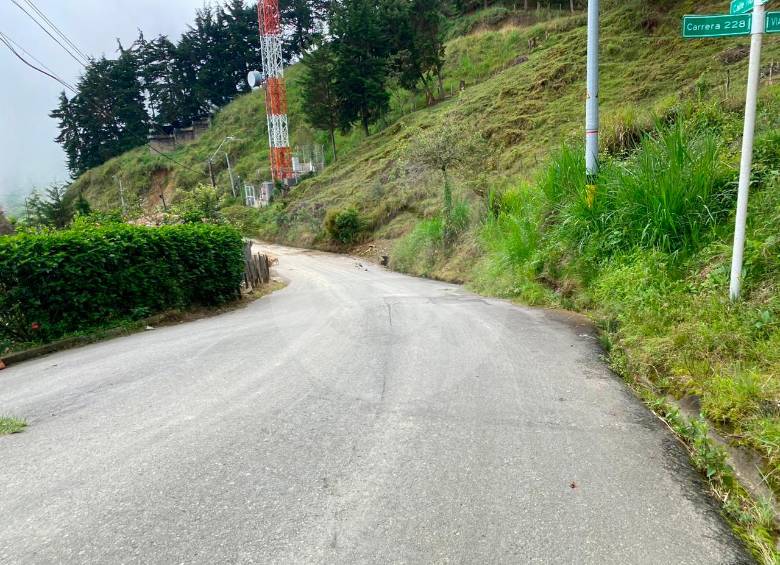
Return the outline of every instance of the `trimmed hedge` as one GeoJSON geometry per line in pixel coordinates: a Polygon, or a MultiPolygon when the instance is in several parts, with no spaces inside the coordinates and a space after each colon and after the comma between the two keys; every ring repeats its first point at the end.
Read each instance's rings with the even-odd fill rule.
{"type": "Polygon", "coordinates": [[[238,297],[244,268],[243,243],[240,234],[230,227],[202,224],[150,228],[121,225],[82,228],[0,238],[0,339],[14,342],[49,341],[67,334],[131,319],[137,319],[168,309],[199,305],[219,304],[238,297]]]}

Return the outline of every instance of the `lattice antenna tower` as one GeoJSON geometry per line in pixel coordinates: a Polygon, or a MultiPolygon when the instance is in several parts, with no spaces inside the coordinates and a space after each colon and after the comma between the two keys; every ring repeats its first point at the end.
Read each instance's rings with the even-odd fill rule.
{"type": "Polygon", "coordinates": [[[292,154],[289,143],[288,110],[282,51],[281,18],[278,0],[261,0],[258,4],[258,16],[261,41],[262,62],[266,81],[266,105],[272,179],[282,181],[295,177],[292,162],[292,154]]]}

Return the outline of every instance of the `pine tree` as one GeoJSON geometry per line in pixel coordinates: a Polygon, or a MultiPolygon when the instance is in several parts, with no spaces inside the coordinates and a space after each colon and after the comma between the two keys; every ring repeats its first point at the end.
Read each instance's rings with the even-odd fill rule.
{"type": "Polygon", "coordinates": [[[65,197],[67,188],[65,185],[52,185],[46,192],[46,199],[42,198],[36,191],[29,197],[27,202],[28,212],[28,223],[35,226],[43,226],[52,227],[56,229],[64,229],[69,225],[73,217],[73,212],[71,207],[67,202],[65,197]]]}
{"type": "Polygon", "coordinates": [[[315,128],[328,131],[333,151],[334,160],[338,159],[335,138],[335,131],[339,125],[339,101],[336,95],[336,87],[333,52],[330,45],[323,42],[316,49],[305,56],[302,61],[305,71],[300,83],[303,101],[303,109],[306,115],[308,123],[315,128]]]}
{"type": "Polygon", "coordinates": [[[331,1],[327,0],[280,0],[280,7],[284,29],[284,43],[283,48],[285,60],[291,61],[305,54],[322,40],[324,36],[325,23],[330,10],[331,1]]]}
{"type": "Polygon", "coordinates": [[[173,124],[181,119],[179,108],[184,98],[183,88],[175,79],[176,46],[164,35],[159,36],[151,41],[146,41],[142,32],[132,47],[139,69],[139,77],[146,95],[146,102],[150,115],[150,121],[158,127],[167,124],[173,124]]]}
{"type": "Polygon", "coordinates": [[[412,4],[411,23],[413,31],[413,40],[414,50],[417,61],[417,70],[420,80],[428,87],[434,76],[438,83],[439,97],[443,97],[443,82],[442,71],[444,64],[445,47],[442,26],[444,17],[442,0],[413,0],[412,4]]]}
{"type": "Polygon", "coordinates": [[[387,79],[388,61],[387,43],[381,23],[380,11],[375,3],[369,0],[345,0],[336,6],[330,24],[335,61],[334,70],[336,95],[340,101],[340,126],[347,131],[356,121],[361,124],[366,135],[369,135],[369,125],[378,119],[388,108],[389,96],[385,87],[387,79]]]}
{"type": "Polygon", "coordinates": [[[429,104],[434,98],[434,81],[438,82],[439,98],[443,95],[442,72],[445,50],[442,26],[444,15],[444,5],[442,0],[415,0],[407,1],[388,0],[383,5],[383,19],[386,23],[386,35],[389,39],[389,45],[392,53],[391,62],[393,71],[401,86],[413,91],[421,84],[426,93],[429,104]]]}
{"type": "Polygon", "coordinates": [[[58,119],[59,134],[54,140],[61,145],[66,155],[68,169],[75,175],[81,168],[81,143],[79,133],[79,126],[74,106],[63,91],[60,94],[58,107],[50,113],[50,117],[58,119]]]}
{"type": "Polygon", "coordinates": [[[148,119],[143,98],[137,63],[132,53],[123,49],[120,44],[120,57],[114,61],[103,58],[92,61],[78,83],[79,94],[68,100],[63,92],[58,107],[50,115],[59,120],[60,134],[57,138],[67,153],[69,170],[75,176],[117,155],[145,143],[148,127],[148,119]]]}

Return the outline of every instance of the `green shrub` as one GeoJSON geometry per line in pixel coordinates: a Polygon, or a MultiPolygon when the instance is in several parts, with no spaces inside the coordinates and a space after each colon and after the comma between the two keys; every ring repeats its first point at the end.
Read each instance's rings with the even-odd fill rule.
{"type": "Polygon", "coordinates": [[[343,244],[350,244],[355,242],[363,227],[359,214],[355,208],[347,208],[340,210],[329,210],[326,215],[324,222],[325,231],[329,236],[333,240],[343,244]]]}
{"type": "Polygon", "coordinates": [[[173,212],[180,217],[183,222],[188,223],[215,223],[223,218],[220,211],[223,205],[223,200],[216,188],[206,185],[200,185],[191,191],[182,193],[180,198],[173,207],[173,212]]]}
{"type": "Polygon", "coordinates": [[[243,244],[239,232],[227,227],[201,224],[151,228],[117,225],[102,227],[82,226],[78,229],[8,237],[0,239],[0,339],[20,342],[53,340],[64,335],[172,308],[223,303],[238,296],[243,270],[243,244]]]}
{"type": "Polygon", "coordinates": [[[256,236],[260,228],[260,210],[242,205],[233,205],[221,209],[220,213],[226,222],[237,229],[246,236],[256,236]]]}

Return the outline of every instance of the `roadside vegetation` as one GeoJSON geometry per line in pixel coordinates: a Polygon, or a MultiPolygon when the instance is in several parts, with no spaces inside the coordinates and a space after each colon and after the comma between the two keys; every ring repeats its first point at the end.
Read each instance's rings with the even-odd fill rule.
{"type": "Polygon", "coordinates": [[[239,233],[231,227],[201,223],[165,226],[157,228],[131,226],[120,223],[92,224],[87,217],[78,220],[70,229],[27,232],[0,238],[0,353],[11,348],[49,342],[67,335],[109,327],[144,318],[167,310],[220,304],[239,298],[244,269],[243,242],[239,233]]]}
{"type": "Polygon", "coordinates": [[[27,426],[27,424],[24,420],[16,418],[8,417],[0,417],[0,436],[13,434],[22,432],[27,426]]]}
{"type": "Polygon", "coordinates": [[[117,176],[124,180],[132,215],[164,214],[163,199],[183,218],[191,206],[199,216],[231,224],[245,234],[299,246],[362,252],[369,243],[377,256],[389,255],[392,269],[467,284],[477,291],[530,304],[567,308],[587,313],[599,325],[612,365],[687,444],[693,462],[709,480],[728,518],[763,563],[777,562],[772,502],[752,499],[734,478],[722,452],[707,439],[706,428],[714,428],[732,444],[752,449],[761,456],[761,472],[775,495],[780,495],[780,86],[768,80],[780,70],[780,41],[767,37],[742,300],[732,304],[727,297],[748,39],[683,42],[678,29],[683,12],[721,12],[724,1],[604,0],[602,23],[602,167],[594,189],[585,183],[582,146],[585,14],[559,10],[524,10],[502,5],[465,13],[441,28],[446,40],[440,76],[443,96],[431,101],[431,89],[391,79],[386,84],[387,103],[366,128],[347,128],[326,110],[314,124],[304,119],[303,97],[330,95],[297,64],[287,71],[293,143],[319,142],[327,147],[329,166],[260,210],[245,207],[231,191],[227,168],[215,166],[218,189],[204,188],[206,159],[227,135],[237,139],[227,147],[239,178],[256,184],[268,176],[263,92],[244,95],[218,113],[211,128],[201,139],[172,153],[180,167],[141,147],[82,174],[68,190],[72,202],[79,194],[101,211],[118,208],[117,176]],[[673,403],[682,399],[700,408],[701,420],[682,420],[673,403]]]}

